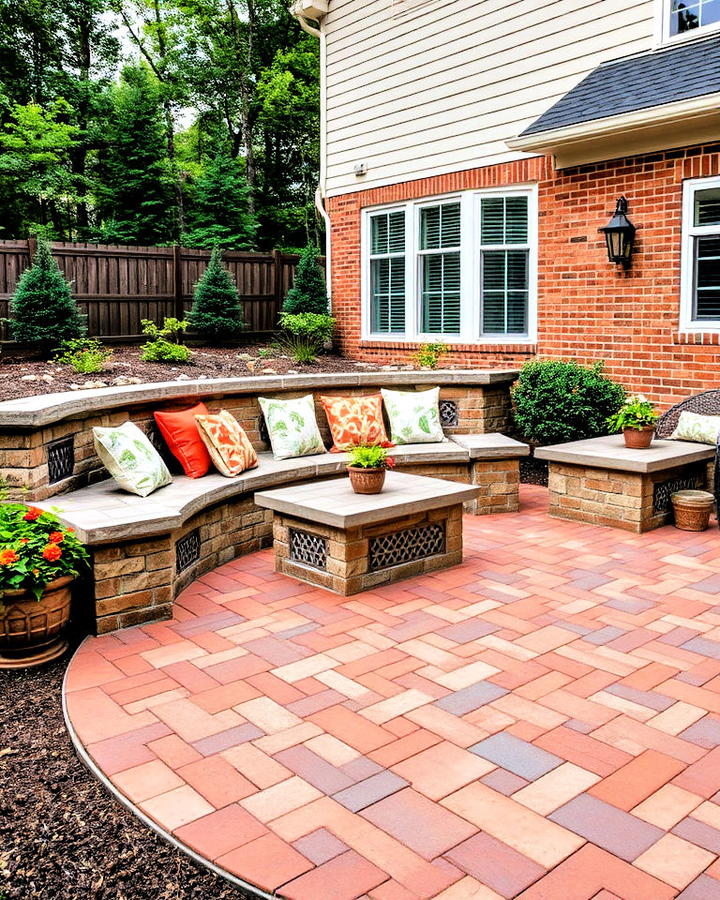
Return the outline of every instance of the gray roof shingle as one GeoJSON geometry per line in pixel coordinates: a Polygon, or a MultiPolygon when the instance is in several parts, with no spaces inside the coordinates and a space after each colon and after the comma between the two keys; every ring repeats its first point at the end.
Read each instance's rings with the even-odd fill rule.
{"type": "Polygon", "coordinates": [[[670,49],[650,52],[605,63],[595,69],[523,132],[524,136],[709,94],[720,91],[720,34],[707,39],[685,43],[670,49]]]}

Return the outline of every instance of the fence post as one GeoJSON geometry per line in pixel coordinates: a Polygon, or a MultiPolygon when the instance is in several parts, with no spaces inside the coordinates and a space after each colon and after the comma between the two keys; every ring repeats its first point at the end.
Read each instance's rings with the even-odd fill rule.
{"type": "Polygon", "coordinates": [[[34,258],[36,254],[37,248],[37,238],[34,236],[32,236],[27,238],[28,253],[29,257],[29,262],[32,267],[34,258]]]}
{"type": "Polygon", "coordinates": [[[276,326],[278,317],[282,306],[283,296],[283,255],[280,250],[274,248],[273,252],[274,292],[275,307],[272,326],[276,326]]]}
{"type": "Polygon", "coordinates": [[[182,261],[182,247],[176,243],[172,248],[173,252],[173,281],[174,297],[175,317],[181,321],[185,315],[184,305],[182,261]]]}

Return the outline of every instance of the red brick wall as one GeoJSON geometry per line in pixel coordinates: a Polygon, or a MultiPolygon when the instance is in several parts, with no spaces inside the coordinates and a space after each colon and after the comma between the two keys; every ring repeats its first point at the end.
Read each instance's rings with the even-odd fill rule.
{"type": "Polygon", "coordinates": [[[664,405],[703,389],[720,386],[720,350],[717,335],[679,335],[681,200],[683,179],[720,174],[720,145],[681,149],[554,172],[550,158],[537,158],[466,171],[333,197],[327,203],[332,223],[333,309],[338,318],[342,352],[357,358],[386,363],[410,358],[417,344],[362,341],[360,327],[360,215],[363,207],[470,189],[535,182],[539,184],[538,345],[454,345],[445,363],[481,368],[516,365],[533,356],[572,358],[587,363],[605,359],[608,373],[633,390],[645,392],[664,405]],[[632,267],[627,271],[608,262],[599,227],[606,224],[621,193],[629,197],[629,216],[638,229],[632,267]]]}

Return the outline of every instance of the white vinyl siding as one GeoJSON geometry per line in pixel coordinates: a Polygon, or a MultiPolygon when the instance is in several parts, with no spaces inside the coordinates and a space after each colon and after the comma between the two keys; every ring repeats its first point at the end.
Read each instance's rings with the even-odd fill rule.
{"type": "Polygon", "coordinates": [[[442,339],[449,343],[529,343],[535,340],[537,245],[537,194],[534,186],[481,191],[467,191],[457,196],[409,202],[399,207],[364,210],[362,232],[363,334],[364,338],[427,341],[442,339]]]}
{"type": "Polygon", "coordinates": [[[720,331],[720,178],[695,179],[685,183],[684,188],[682,275],[681,328],[693,331],[720,331]]]}
{"type": "Polygon", "coordinates": [[[601,62],[653,47],[655,29],[655,0],[558,0],[550,5],[544,0],[428,0],[372,0],[365,4],[333,0],[324,26],[327,37],[328,194],[336,194],[520,158],[505,145],[601,62]],[[352,170],[359,161],[367,165],[367,175],[357,178],[352,170]]]}

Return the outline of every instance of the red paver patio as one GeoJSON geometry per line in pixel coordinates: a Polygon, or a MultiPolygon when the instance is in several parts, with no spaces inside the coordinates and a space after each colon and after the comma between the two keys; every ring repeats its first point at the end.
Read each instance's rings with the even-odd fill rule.
{"type": "Polygon", "coordinates": [[[462,566],[345,599],[274,573],[271,550],[241,558],[197,580],[175,603],[175,619],[86,640],[70,663],[64,690],[68,716],[76,740],[114,788],[174,839],[242,881],[291,900],[369,900],[543,898],[547,900],[720,898],[720,557],[718,529],[695,535],[666,527],[640,536],[548,518],[543,488],[523,487],[521,513],[465,519],[466,557],[462,566]]]}

